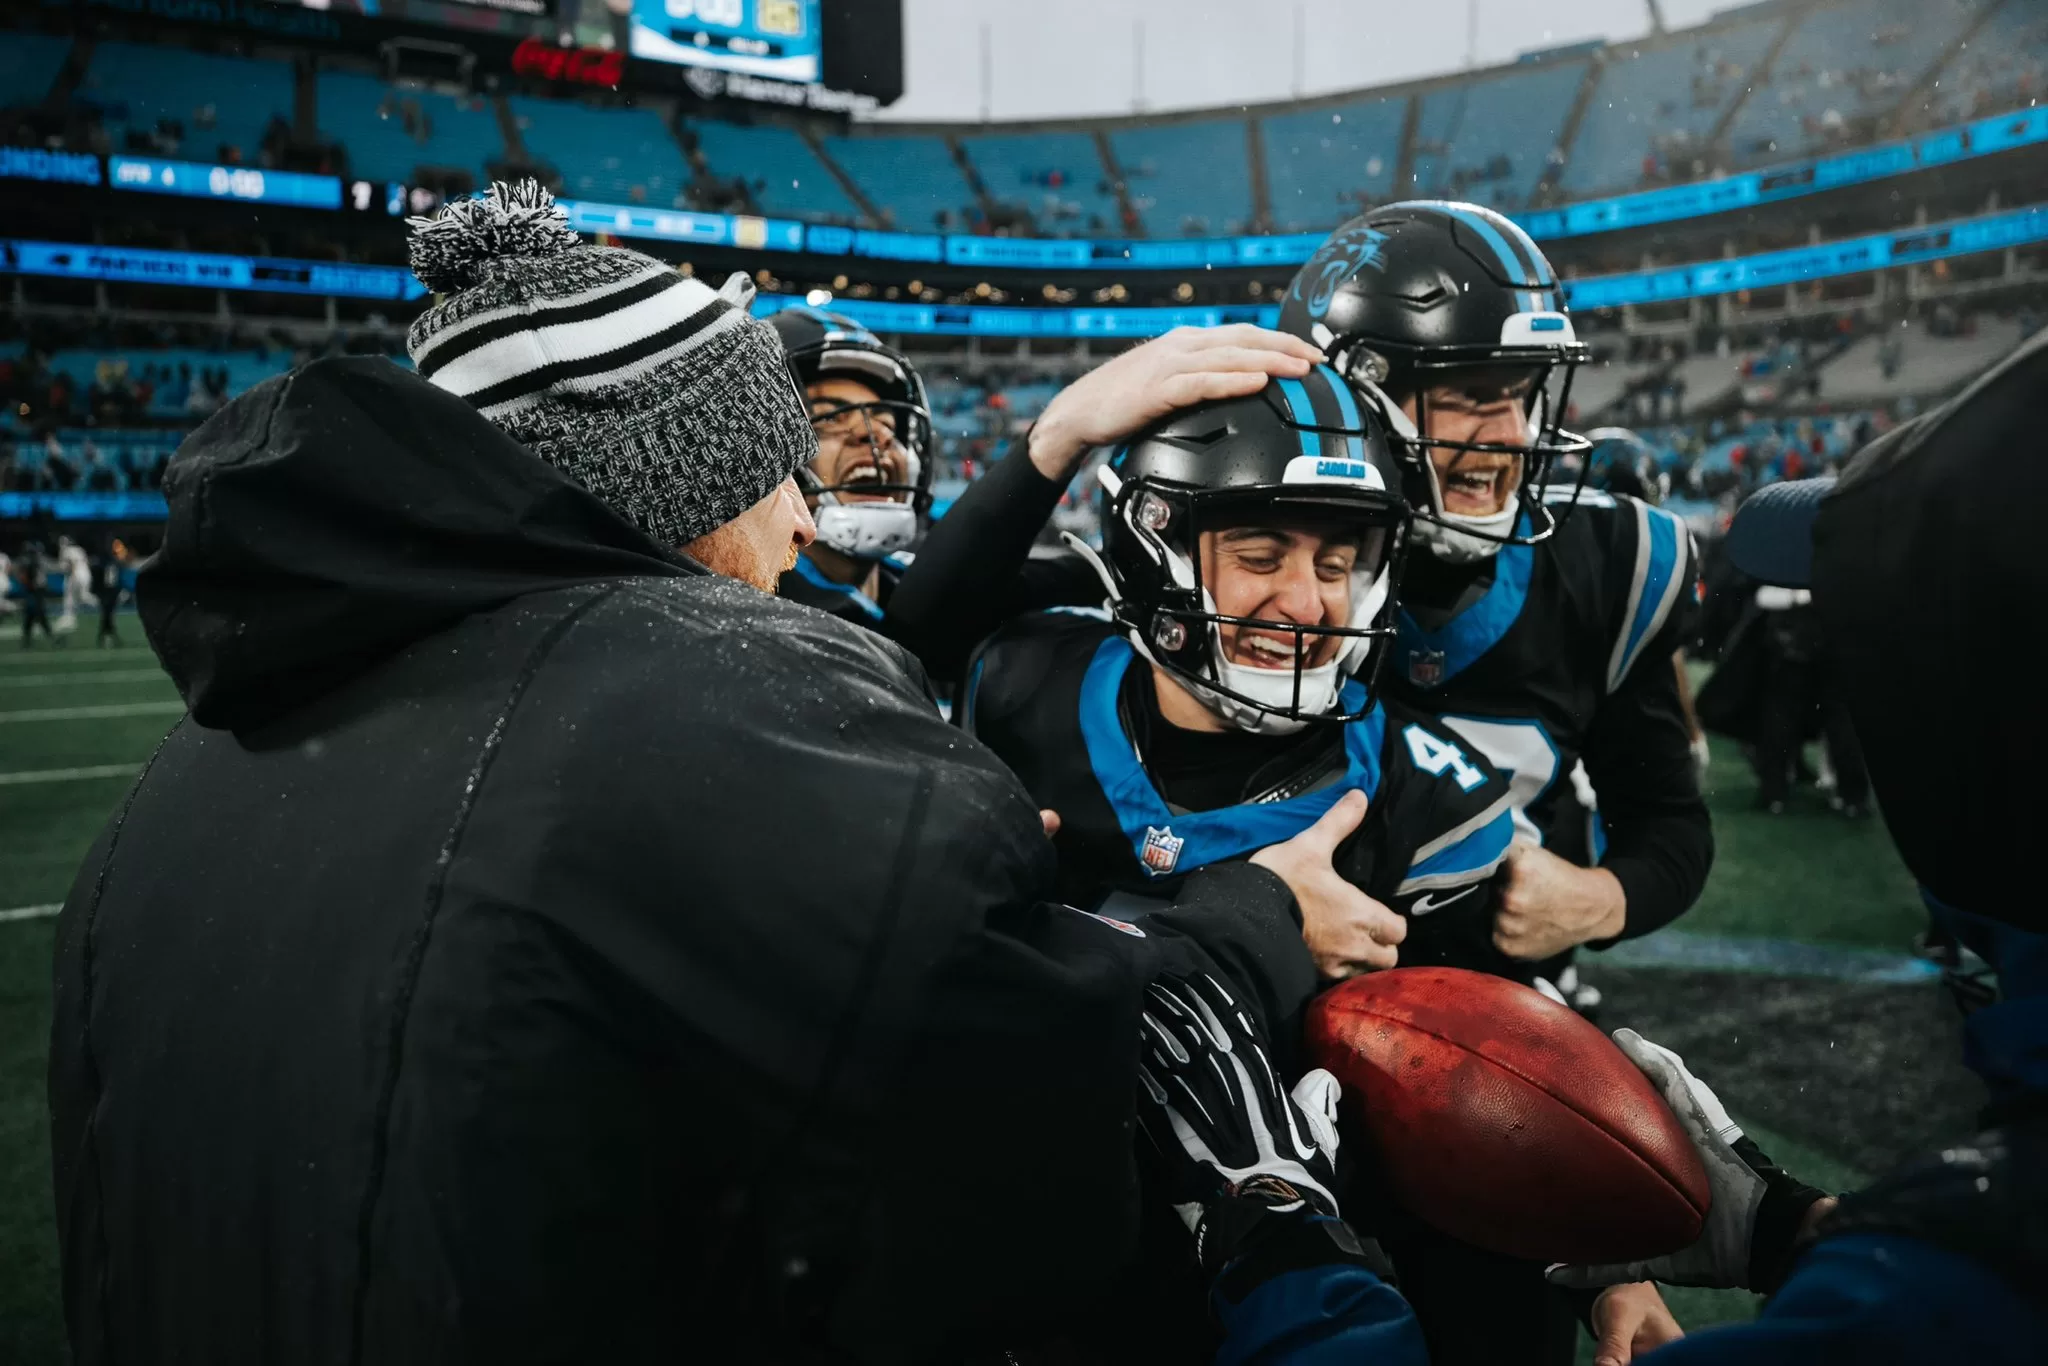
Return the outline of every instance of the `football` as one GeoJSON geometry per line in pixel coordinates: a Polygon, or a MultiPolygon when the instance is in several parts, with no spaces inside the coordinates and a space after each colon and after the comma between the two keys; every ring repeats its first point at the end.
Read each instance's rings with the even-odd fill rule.
{"type": "Polygon", "coordinates": [[[1420,966],[1359,976],[1322,995],[1311,1007],[1307,1035],[1314,1060],[1337,1076],[1344,1088],[1344,1134],[1377,1169],[1389,1195],[1421,1219],[1461,1240],[1506,1255],[1547,1262],[1604,1263],[1658,1256],[1684,1247],[1699,1237],[1710,1202],[1709,1183],[1696,1151],[1651,1083],[1596,1026],[1538,991],[1478,971],[1420,966]]]}

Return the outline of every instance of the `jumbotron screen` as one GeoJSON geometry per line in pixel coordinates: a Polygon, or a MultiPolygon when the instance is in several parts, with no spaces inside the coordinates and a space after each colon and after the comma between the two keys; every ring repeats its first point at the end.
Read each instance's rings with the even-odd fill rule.
{"type": "Polygon", "coordinates": [[[632,0],[630,53],[637,58],[720,68],[791,81],[817,82],[821,74],[819,0],[632,0]]]}
{"type": "Polygon", "coordinates": [[[409,0],[401,5],[382,0],[273,0],[278,3],[461,30],[567,42],[580,47],[623,49],[638,59],[719,69],[794,82],[817,83],[822,75],[820,0],[409,0]]]}

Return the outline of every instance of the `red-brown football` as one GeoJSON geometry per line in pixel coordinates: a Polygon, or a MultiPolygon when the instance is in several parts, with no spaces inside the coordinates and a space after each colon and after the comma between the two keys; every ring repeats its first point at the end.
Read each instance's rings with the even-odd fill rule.
{"type": "Polygon", "coordinates": [[[1497,977],[1458,968],[1418,967],[1361,975],[1324,994],[1309,1009],[1310,1054],[1344,1086],[1345,1139],[1363,1142],[1392,1195],[1423,1220],[1461,1240],[1510,1256],[1548,1262],[1603,1263],[1651,1257],[1676,1251],[1698,1239],[1710,1201],[1710,1188],[1699,1156],[1650,1082],[1597,1027],[1539,992],[1497,977]]]}

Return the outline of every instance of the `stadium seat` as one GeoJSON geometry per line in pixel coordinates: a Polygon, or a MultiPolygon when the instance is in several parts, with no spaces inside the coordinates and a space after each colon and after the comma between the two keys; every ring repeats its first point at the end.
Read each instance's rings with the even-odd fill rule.
{"type": "Polygon", "coordinates": [[[12,32],[0,47],[0,105],[40,103],[47,93],[70,50],[71,43],[68,38],[32,33],[12,32]]]}
{"type": "Polygon", "coordinates": [[[1326,229],[1359,212],[1362,206],[1394,199],[1400,139],[1409,101],[1399,97],[1326,106],[1259,119],[1271,216],[1276,232],[1297,232],[1326,229]]]}
{"type": "Polygon", "coordinates": [[[160,121],[182,125],[182,137],[169,155],[198,162],[222,161],[223,148],[234,148],[243,164],[258,165],[264,133],[273,118],[291,119],[294,98],[292,69],[285,62],[199,53],[168,47],[106,41],[94,50],[79,94],[96,105],[116,151],[125,151],[124,139],[129,130],[149,135],[160,121]]]}
{"type": "Polygon", "coordinates": [[[1612,47],[1562,174],[1560,185],[1571,197],[1636,188],[1651,170],[1683,180],[1690,170],[1690,152],[1702,144],[1768,50],[1783,21],[1776,18],[1732,24],[1697,33],[1612,47]]]}
{"type": "Polygon", "coordinates": [[[504,142],[495,113],[482,97],[463,99],[418,87],[396,86],[368,75],[339,71],[321,71],[316,84],[318,122],[324,136],[339,141],[346,150],[351,174],[362,178],[410,183],[421,166],[469,171],[480,187],[489,183],[487,164],[504,156],[504,142]]]}
{"type": "Polygon", "coordinates": [[[1243,119],[1208,119],[1117,130],[1109,138],[1133,205],[1152,236],[1163,238],[1231,235],[1247,231],[1254,215],[1247,126],[1243,119]]]}
{"type": "Polygon", "coordinates": [[[692,177],[679,145],[661,116],[651,110],[631,108],[599,108],[571,101],[512,97],[507,102],[528,154],[554,167],[561,175],[564,195],[607,202],[675,207],[692,177]]]}
{"type": "Polygon", "coordinates": [[[1753,90],[1729,127],[1729,147],[1738,164],[1757,164],[1809,152],[1855,136],[1857,120],[1889,112],[1974,18],[1983,0],[1859,0],[1855,3],[1812,8],[1802,16],[1772,65],[1768,84],[1753,90]]]}
{"type": "Polygon", "coordinates": [[[745,182],[763,213],[818,220],[854,221],[860,217],[860,210],[796,132],[774,125],[743,125],[711,120],[689,120],[685,126],[696,138],[698,147],[715,176],[745,182]]]}
{"type": "Polygon", "coordinates": [[[1542,174],[1586,74],[1585,58],[1555,63],[1527,63],[1495,76],[1443,85],[1423,96],[1415,135],[1414,188],[1419,196],[1460,199],[1511,212],[1524,207],[1542,174]]]}
{"type": "Polygon", "coordinates": [[[962,137],[961,146],[992,201],[1028,212],[1040,232],[1055,236],[1076,236],[1094,233],[1117,235],[1123,231],[1121,210],[1092,134],[1076,132],[1038,132],[962,137]]]}
{"type": "Polygon", "coordinates": [[[885,225],[903,231],[963,231],[976,197],[942,138],[937,135],[858,135],[825,137],[823,148],[885,217],[885,225]]]}

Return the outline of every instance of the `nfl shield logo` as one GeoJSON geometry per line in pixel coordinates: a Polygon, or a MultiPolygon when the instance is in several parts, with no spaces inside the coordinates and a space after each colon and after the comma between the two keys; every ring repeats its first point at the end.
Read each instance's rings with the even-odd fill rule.
{"type": "Polygon", "coordinates": [[[1408,673],[1411,683],[1423,687],[1435,687],[1443,681],[1445,666],[1444,652],[1432,650],[1410,650],[1408,657],[1408,673]]]}
{"type": "Polygon", "coordinates": [[[1148,825],[1140,854],[1141,863],[1151,876],[1164,876],[1174,871],[1185,838],[1174,836],[1169,827],[1152,827],[1148,825]]]}

